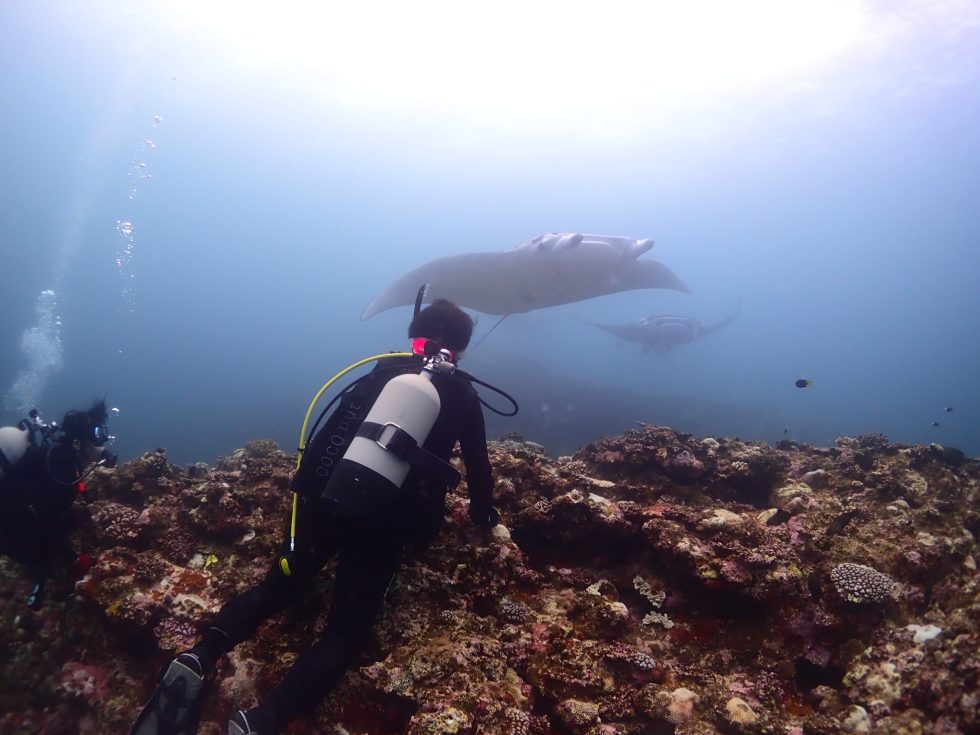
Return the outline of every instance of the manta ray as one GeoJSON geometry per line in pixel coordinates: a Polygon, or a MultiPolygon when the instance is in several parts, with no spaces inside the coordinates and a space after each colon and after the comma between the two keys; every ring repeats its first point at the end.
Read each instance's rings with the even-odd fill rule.
{"type": "Polygon", "coordinates": [[[719,322],[707,325],[691,317],[668,315],[661,315],[645,317],[636,322],[618,325],[599,324],[579,319],[577,321],[609,332],[624,340],[637,343],[660,354],[665,354],[675,347],[688,343],[712,333],[730,324],[737,317],[740,308],[738,304],[731,314],[719,322]]]}
{"type": "Polygon", "coordinates": [[[504,251],[467,253],[441,258],[422,265],[398,278],[372,300],[361,314],[362,320],[389,309],[414,303],[421,284],[430,284],[424,299],[427,304],[438,297],[486,314],[504,316],[583,300],[627,290],[657,288],[690,291],[681,279],[663,264],[655,260],[640,260],[639,256],[653,248],[654,240],[612,236],[569,233],[551,233],[535,237],[520,245],[504,251]]]}

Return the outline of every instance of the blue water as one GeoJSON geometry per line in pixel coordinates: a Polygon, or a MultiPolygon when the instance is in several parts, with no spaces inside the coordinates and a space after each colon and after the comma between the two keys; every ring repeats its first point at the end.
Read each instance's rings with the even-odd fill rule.
{"type": "MultiPolygon", "coordinates": [[[[863,5],[859,36],[818,61],[724,94],[690,85],[677,99],[649,94],[643,75],[610,91],[599,109],[567,79],[565,97],[542,85],[540,110],[533,94],[509,120],[493,114],[497,86],[473,71],[472,84],[486,84],[485,108],[460,112],[452,102],[465,90],[434,78],[425,103],[326,93],[295,70],[244,63],[200,28],[186,30],[162,2],[84,4],[48,1],[0,5],[0,147],[3,163],[0,359],[1,423],[15,422],[34,404],[51,420],[102,395],[121,411],[111,426],[123,459],[164,446],[174,462],[212,461],[253,438],[270,437],[292,450],[309,399],[328,377],[362,356],[404,347],[409,306],[359,321],[370,299],[402,273],[433,258],[470,251],[507,249],[546,231],[582,232],[652,238],[658,243],[645,257],[663,261],[692,287],[693,294],[638,290],[510,317],[462,362],[468,371],[511,392],[522,404],[517,418],[487,417],[491,436],[515,430],[557,454],[647,421],[698,434],[830,444],[838,436],[880,431],[896,442],[941,442],[980,456],[980,242],[980,13],[962,2],[863,5]],[[736,322],[717,333],[661,356],[582,325],[570,317],[615,324],[671,312],[717,322],[742,302],[736,322]],[[39,315],[46,288],[55,291],[54,305],[39,315]],[[814,381],[806,390],[793,387],[800,376],[814,381]]],[[[513,21],[540,24],[542,43],[554,45],[552,75],[590,51],[588,44],[553,36],[539,14],[513,21]]],[[[363,38],[363,55],[334,63],[364,64],[385,49],[369,26],[341,30],[363,38]]],[[[466,44],[456,38],[444,64],[467,69],[466,44]]],[[[524,51],[502,40],[496,50],[510,66],[524,51]]],[[[612,82],[637,69],[621,69],[600,49],[612,82]]],[[[650,63],[648,82],[680,72],[650,63]]],[[[477,340],[497,318],[478,314],[477,340]]],[[[529,74],[543,57],[528,53],[529,74]]]]}

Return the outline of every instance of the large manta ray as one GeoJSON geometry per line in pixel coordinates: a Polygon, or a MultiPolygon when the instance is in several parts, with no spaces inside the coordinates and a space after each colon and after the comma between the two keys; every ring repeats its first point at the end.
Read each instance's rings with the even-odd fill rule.
{"type": "Polygon", "coordinates": [[[505,315],[583,300],[626,290],[660,288],[689,292],[689,288],[666,266],[656,260],[638,260],[639,256],[649,250],[654,244],[650,239],[567,233],[552,233],[538,236],[512,249],[498,252],[474,252],[441,258],[422,265],[397,279],[368,304],[360,318],[365,319],[385,310],[414,303],[421,284],[430,284],[424,301],[442,298],[486,314],[505,315]]]}
{"type": "Polygon", "coordinates": [[[636,322],[619,325],[598,324],[579,319],[577,321],[609,332],[624,340],[637,343],[660,354],[665,354],[675,347],[688,343],[712,333],[730,324],[738,314],[741,306],[737,306],[729,316],[717,323],[706,325],[696,319],[682,316],[664,315],[645,317],[636,322]]]}

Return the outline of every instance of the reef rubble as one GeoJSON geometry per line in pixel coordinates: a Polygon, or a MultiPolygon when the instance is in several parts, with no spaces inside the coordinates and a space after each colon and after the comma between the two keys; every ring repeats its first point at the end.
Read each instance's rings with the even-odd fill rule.
{"type": "MultiPolygon", "coordinates": [[[[482,535],[468,523],[465,483],[448,497],[446,526],[428,551],[411,554],[397,576],[371,644],[339,688],[288,732],[330,735],[650,735],[887,733],[948,735],[980,733],[980,578],[978,559],[980,463],[937,445],[899,446],[878,435],[839,439],[832,448],[695,437],[666,428],[644,425],[559,458],[549,457],[539,445],[512,437],[490,444],[501,524],[482,535]]],[[[0,648],[4,661],[0,687],[0,735],[125,734],[165,663],[194,640],[221,603],[263,577],[282,538],[290,510],[289,482],[296,458],[261,439],[210,465],[174,466],[161,449],[92,476],[77,512],[76,547],[95,556],[95,564],[79,579],[65,572],[50,581],[43,605],[35,612],[23,604],[32,581],[9,560],[0,560],[0,648]]],[[[224,733],[228,714],[266,692],[323,628],[332,579],[329,565],[305,599],[269,621],[223,660],[198,734],[224,733]]]]}

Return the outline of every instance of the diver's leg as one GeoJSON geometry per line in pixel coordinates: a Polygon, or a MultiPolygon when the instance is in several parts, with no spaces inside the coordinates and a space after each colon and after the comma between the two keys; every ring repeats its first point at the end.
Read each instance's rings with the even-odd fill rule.
{"type": "Polygon", "coordinates": [[[199,654],[211,665],[222,655],[239,643],[250,638],[261,623],[287,607],[309,588],[311,579],[337,551],[339,544],[339,532],[334,521],[322,513],[319,508],[304,506],[300,508],[295,552],[288,553],[288,539],[283,552],[276,556],[264,580],[247,591],[225,603],[212,621],[210,627],[192,651],[199,654]]]}
{"type": "MultiPolygon", "coordinates": [[[[202,705],[207,692],[207,684],[213,678],[216,660],[238,643],[248,638],[262,621],[282,608],[297,596],[303,583],[313,574],[299,574],[297,569],[291,577],[284,575],[276,562],[262,582],[225,604],[201,639],[193,648],[180,654],[168,664],[151,698],[139,715],[130,733],[136,735],[191,735],[196,731],[202,705]]],[[[310,566],[293,564],[293,568],[303,566],[305,571],[310,566]]]]}
{"type": "Polygon", "coordinates": [[[325,518],[309,513],[301,527],[305,530],[302,539],[297,534],[297,546],[301,551],[290,556],[290,574],[286,574],[278,556],[262,582],[224,605],[199,643],[170,662],[155,690],[134,724],[131,735],[192,735],[196,732],[198,719],[209,682],[213,676],[217,659],[238,643],[250,637],[261,622],[284,607],[305,589],[309,580],[336,550],[337,536],[327,530],[325,518]]]}
{"type": "Polygon", "coordinates": [[[249,720],[262,723],[255,731],[265,734],[262,725],[276,733],[299,715],[315,706],[341,679],[368,636],[400,560],[401,544],[389,534],[351,534],[340,549],[336,580],[324,635],[318,642],[300,655],[281,683],[266,697],[262,699],[259,707],[245,714],[249,720]]]}

